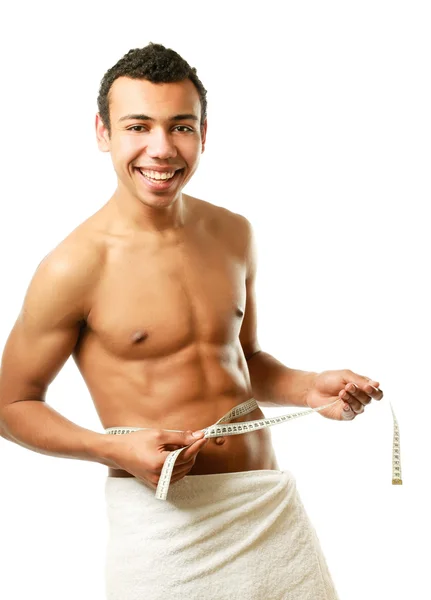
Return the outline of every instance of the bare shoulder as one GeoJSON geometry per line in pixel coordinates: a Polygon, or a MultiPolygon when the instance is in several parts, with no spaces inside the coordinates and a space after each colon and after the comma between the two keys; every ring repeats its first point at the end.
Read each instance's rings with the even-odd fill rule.
{"type": "Polygon", "coordinates": [[[197,198],[191,198],[195,205],[198,213],[202,214],[207,224],[212,228],[214,232],[221,236],[225,236],[234,243],[240,246],[246,247],[250,244],[250,240],[253,232],[251,223],[244,215],[237,213],[226,208],[197,198]]]}
{"type": "Polygon", "coordinates": [[[98,221],[92,217],[82,223],[66,236],[43,260],[60,269],[63,268],[82,269],[85,274],[91,277],[91,275],[98,271],[103,264],[106,251],[106,246],[102,235],[98,226],[98,221]]]}
{"type": "Polygon", "coordinates": [[[93,230],[91,222],[85,222],[74,230],[44,257],[38,265],[30,282],[25,299],[24,308],[28,311],[37,307],[40,315],[40,306],[44,305],[52,310],[54,306],[64,310],[66,303],[69,309],[70,317],[75,319],[79,317],[85,319],[91,307],[91,294],[103,268],[105,252],[103,244],[92,234],[93,230]]]}

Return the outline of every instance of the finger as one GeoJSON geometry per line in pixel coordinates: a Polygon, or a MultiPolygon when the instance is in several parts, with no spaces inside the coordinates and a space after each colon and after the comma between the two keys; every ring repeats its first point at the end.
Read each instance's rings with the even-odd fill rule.
{"type": "Polygon", "coordinates": [[[184,473],[178,473],[172,474],[171,481],[171,483],[176,483],[174,482],[178,481],[187,475],[187,474],[190,470],[189,468],[188,470],[183,472],[184,473]]]}
{"type": "Polygon", "coordinates": [[[170,483],[171,485],[174,484],[184,478],[187,474],[187,473],[181,475],[175,476],[172,477],[170,483]]]}
{"type": "Polygon", "coordinates": [[[183,464],[175,467],[173,472],[175,475],[187,473],[189,471],[194,467],[196,461],[197,460],[193,459],[183,464]]]}
{"type": "Polygon", "coordinates": [[[161,444],[165,445],[182,447],[187,446],[193,443],[198,439],[202,439],[204,433],[200,431],[195,433],[198,437],[193,436],[191,430],[178,431],[162,430],[158,430],[158,437],[161,444]]]}
{"type": "Polygon", "coordinates": [[[181,479],[187,475],[192,469],[194,467],[195,461],[196,460],[193,460],[183,465],[182,464],[180,469],[175,468],[172,474],[171,481],[173,483],[181,479]]]}
{"type": "Polygon", "coordinates": [[[344,388],[350,395],[352,397],[363,405],[365,406],[371,402],[371,400],[370,396],[360,389],[353,383],[349,383],[344,388]]]}
{"type": "Polygon", "coordinates": [[[184,463],[178,464],[178,460],[175,464],[175,466],[173,472],[175,474],[185,471],[189,470],[194,466],[195,462],[195,457],[184,463]]]}
{"type": "Polygon", "coordinates": [[[180,453],[180,455],[182,462],[186,462],[195,457],[198,453],[208,442],[208,438],[203,438],[203,439],[196,441],[191,445],[180,453]]]}
{"type": "Polygon", "coordinates": [[[356,414],[351,408],[349,404],[345,404],[342,411],[342,419],[345,420],[352,420],[355,418],[356,414]]]}
{"type": "Polygon", "coordinates": [[[356,374],[352,372],[349,378],[349,381],[346,380],[346,384],[345,387],[346,391],[350,391],[347,389],[349,385],[354,384],[364,393],[369,397],[373,399],[380,400],[383,398],[383,391],[379,387],[379,382],[370,379],[356,374]]]}
{"type": "MultiPolygon", "coordinates": [[[[175,463],[176,467],[177,465],[181,467],[184,465],[195,461],[198,452],[194,452],[191,456],[189,450],[190,449],[185,449],[178,455],[175,463]]],[[[201,443],[200,445],[200,449],[201,449],[205,446],[208,441],[207,439],[205,444],[201,443]]]]}
{"type": "Polygon", "coordinates": [[[343,390],[339,393],[339,397],[346,403],[344,406],[348,405],[352,411],[356,414],[360,414],[360,413],[364,412],[364,405],[353,397],[352,395],[348,393],[344,390],[343,390]]]}
{"type": "Polygon", "coordinates": [[[374,385],[369,384],[367,388],[365,390],[366,393],[376,400],[381,400],[383,397],[383,391],[379,388],[378,384],[374,385]]]}
{"type": "Polygon", "coordinates": [[[379,387],[379,382],[369,380],[367,384],[366,384],[361,388],[369,397],[373,399],[380,400],[383,398],[383,392],[379,387]]]}

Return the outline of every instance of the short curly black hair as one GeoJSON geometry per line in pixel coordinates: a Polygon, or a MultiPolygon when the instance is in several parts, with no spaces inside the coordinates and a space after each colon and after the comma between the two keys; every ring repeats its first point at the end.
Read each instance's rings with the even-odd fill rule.
{"type": "Polygon", "coordinates": [[[130,50],[112,67],[105,74],[101,82],[97,102],[99,114],[111,137],[111,126],[109,108],[109,91],[114,81],[121,76],[137,79],[145,79],[153,83],[166,83],[182,81],[188,78],[193,82],[199,94],[201,105],[201,117],[200,126],[202,132],[207,113],[207,91],[198,77],[196,68],[192,67],[175,51],[162,45],[150,42],[147,46],[130,50]]]}

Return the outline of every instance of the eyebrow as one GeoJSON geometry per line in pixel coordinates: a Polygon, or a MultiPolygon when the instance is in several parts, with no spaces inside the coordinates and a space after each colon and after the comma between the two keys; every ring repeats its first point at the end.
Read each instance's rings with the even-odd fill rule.
{"type": "MultiPolygon", "coordinates": [[[[127,120],[155,121],[155,119],[149,116],[142,114],[129,114],[120,118],[119,121],[120,122],[127,120]]],[[[171,117],[167,120],[173,121],[190,120],[197,121],[199,120],[197,116],[193,114],[189,114],[179,114],[171,117]]]]}

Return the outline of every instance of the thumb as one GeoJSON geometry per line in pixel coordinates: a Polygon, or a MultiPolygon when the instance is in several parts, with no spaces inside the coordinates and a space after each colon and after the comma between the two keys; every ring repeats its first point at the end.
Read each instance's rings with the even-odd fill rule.
{"type": "Polygon", "coordinates": [[[179,431],[175,431],[163,430],[163,443],[167,445],[187,446],[195,442],[204,437],[204,432],[199,430],[200,431],[193,432],[190,430],[179,431]]]}

